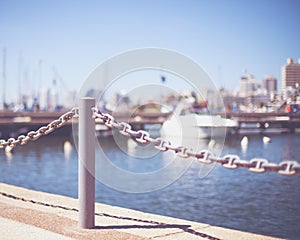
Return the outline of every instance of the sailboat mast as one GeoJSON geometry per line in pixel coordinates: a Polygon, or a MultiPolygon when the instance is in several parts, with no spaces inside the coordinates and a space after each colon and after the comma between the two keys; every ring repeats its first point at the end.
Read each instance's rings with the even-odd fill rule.
{"type": "Polygon", "coordinates": [[[2,85],[2,99],[3,97],[2,101],[4,106],[6,105],[6,48],[4,48],[3,51],[3,62],[2,77],[3,80],[2,85]]]}

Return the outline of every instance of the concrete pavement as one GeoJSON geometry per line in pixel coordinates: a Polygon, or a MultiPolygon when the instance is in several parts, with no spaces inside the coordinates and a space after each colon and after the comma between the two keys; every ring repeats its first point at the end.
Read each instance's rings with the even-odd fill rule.
{"type": "Polygon", "coordinates": [[[98,239],[121,240],[125,239],[134,240],[150,239],[163,240],[208,240],[217,240],[221,239],[228,240],[236,239],[245,240],[264,240],[279,239],[270,237],[228,229],[190,221],[157,215],[142,212],[108,205],[104,204],[96,203],[95,229],[89,230],[80,229],[77,225],[78,217],[78,200],[72,198],[46,193],[35,191],[0,183],[0,239],[98,239]]]}

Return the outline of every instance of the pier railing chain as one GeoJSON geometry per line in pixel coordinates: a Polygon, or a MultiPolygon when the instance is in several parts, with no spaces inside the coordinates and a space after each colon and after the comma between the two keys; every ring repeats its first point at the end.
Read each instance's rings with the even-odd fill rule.
{"type": "Polygon", "coordinates": [[[16,138],[10,138],[6,141],[7,140],[0,139],[0,148],[5,148],[7,147],[12,148],[19,144],[20,145],[24,145],[28,143],[30,141],[35,141],[41,137],[47,135],[51,133],[57,129],[62,127],[63,126],[68,122],[76,115],[78,115],[78,108],[73,108],[73,109],[66,113],[62,115],[57,119],[49,123],[48,125],[40,127],[38,130],[28,132],[27,135],[21,135],[16,138]]]}
{"type": "MultiPolygon", "coordinates": [[[[215,156],[213,153],[207,150],[202,150],[197,152],[190,148],[182,146],[173,146],[170,141],[159,137],[157,138],[152,138],[148,132],[143,130],[133,130],[131,125],[125,122],[117,122],[112,115],[99,111],[95,106],[92,110],[94,119],[110,128],[118,129],[121,134],[132,137],[138,142],[142,144],[153,144],[155,148],[161,151],[174,151],[179,157],[186,158],[195,158],[201,163],[206,164],[219,163],[225,168],[229,169],[246,168],[255,173],[276,172],[282,175],[288,176],[292,176],[300,173],[300,165],[297,161],[285,160],[278,164],[270,162],[266,159],[262,158],[254,158],[249,161],[241,159],[239,156],[230,154],[222,157],[215,156]]],[[[47,125],[41,127],[37,130],[28,132],[27,135],[21,135],[17,138],[9,138],[7,141],[0,138],[0,148],[5,148],[7,147],[12,148],[19,144],[20,145],[25,145],[30,141],[34,141],[38,139],[42,136],[48,135],[50,133],[63,126],[75,116],[77,116],[79,111],[77,106],[70,111],[64,114],[57,119],[51,122],[47,125]]]]}
{"type": "Polygon", "coordinates": [[[96,108],[93,108],[93,117],[103,124],[110,128],[114,128],[118,129],[121,134],[132,137],[138,142],[143,144],[147,144],[152,143],[158,150],[163,151],[173,151],[179,156],[183,158],[188,158],[190,157],[195,158],[201,163],[206,164],[219,163],[225,168],[229,169],[246,168],[250,171],[255,173],[276,172],[282,175],[288,176],[292,176],[300,173],[300,165],[297,161],[285,160],[278,164],[269,162],[267,159],[261,158],[254,158],[249,161],[247,160],[242,160],[239,156],[230,154],[223,157],[218,157],[208,150],[204,150],[197,152],[190,148],[182,146],[173,146],[168,140],[161,138],[152,138],[148,132],[143,130],[139,130],[135,131],[128,123],[122,122],[117,122],[111,114],[103,113],[96,108]]]}

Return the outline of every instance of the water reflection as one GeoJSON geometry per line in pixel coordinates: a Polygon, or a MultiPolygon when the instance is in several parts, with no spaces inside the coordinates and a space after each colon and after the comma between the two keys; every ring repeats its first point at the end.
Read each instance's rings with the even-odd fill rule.
{"type": "Polygon", "coordinates": [[[292,143],[292,138],[291,136],[287,136],[287,138],[286,143],[284,147],[283,154],[284,159],[289,160],[293,160],[293,156],[294,157],[291,152],[291,151],[294,147],[292,143]]]}
{"type": "Polygon", "coordinates": [[[6,160],[9,164],[12,160],[13,156],[12,151],[5,151],[6,160]]]}
{"type": "Polygon", "coordinates": [[[72,154],[73,147],[70,141],[65,141],[63,146],[64,152],[64,154],[65,160],[69,160],[70,158],[71,152],[72,154]]]}

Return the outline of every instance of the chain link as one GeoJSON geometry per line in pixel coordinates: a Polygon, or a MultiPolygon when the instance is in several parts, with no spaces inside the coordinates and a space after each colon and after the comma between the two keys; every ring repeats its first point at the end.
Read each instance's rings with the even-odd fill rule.
{"type": "Polygon", "coordinates": [[[78,115],[78,108],[73,108],[72,110],[62,115],[57,119],[51,122],[46,126],[42,126],[37,130],[28,132],[26,136],[25,135],[21,135],[16,138],[10,138],[6,141],[2,139],[0,141],[0,148],[7,148],[11,149],[15,147],[17,145],[24,145],[28,143],[30,141],[35,141],[41,137],[47,135],[51,133],[57,129],[62,127],[63,126],[73,118],[73,117],[78,115]]]}
{"type": "MultiPolygon", "coordinates": [[[[285,160],[278,164],[269,162],[267,159],[257,158],[251,159],[250,161],[246,160],[242,160],[239,156],[230,154],[223,157],[218,157],[208,150],[204,150],[197,152],[192,149],[182,146],[173,146],[170,141],[159,137],[157,138],[152,138],[150,134],[146,131],[142,130],[134,131],[131,125],[125,122],[117,122],[111,114],[100,112],[95,106],[92,110],[94,119],[110,128],[114,128],[118,129],[120,133],[135,139],[138,142],[142,144],[148,144],[152,143],[156,149],[163,152],[166,151],[172,151],[180,157],[185,158],[196,158],[200,163],[207,164],[219,163],[225,168],[229,169],[246,168],[255,173],[276,172],[285,176],[292,176],[300,173],[300,165],[297,161],[285,160]]],[[[21,135],[16,138],[10,138],[6,141],[0,138],[0,148],[13,148],[17,145],[24,145],[31,141],[35,141],[41,137],[51,133],[57,129],[62,127],[74,117],[78,115],[79,108],[75,107],[70,111],[62,115],[57,119],[51,122],[47,125],[41,127],[37,130],[28,132],[27,135],[21,135]]]]}
{"type": "Polygon", "coordinates": [[[167,151],[172,151],[180,157],[185,158],[193,158],[197,159],[200,163],[207,164],[219,163],[225,168],[233,170],[240,168],[245,168],[254,173],[276,172],[282,175],[287,176],[292,176],[300,173],[300,165],[297,161],[285,160],[278,164],[269,162],[267,159],[257,158],[252,159],[249,161],[240,159],[240,157],[236,155],[227,155],[223,157],[217,157],[211,152],[207,150],[203,150],[199,152],[196,152],[192,149],[182,146],[177,147],[172,145],[169,141],[160,137],[156,138],[152,138],[149,133],[143,130],[137,130],[139,131],[132,130],[132,126],[130,124],[123,122],[117,122],[112,115],[106,113],[106,114],[101,113],[97,108],[93,108],[93,117],[103,124],[110,128],[114,128],[118,129],[121,134],[128,136],[135,139],[138,142],[142,144],[154,144],[155,148],[162,152],[167,151]]]}

